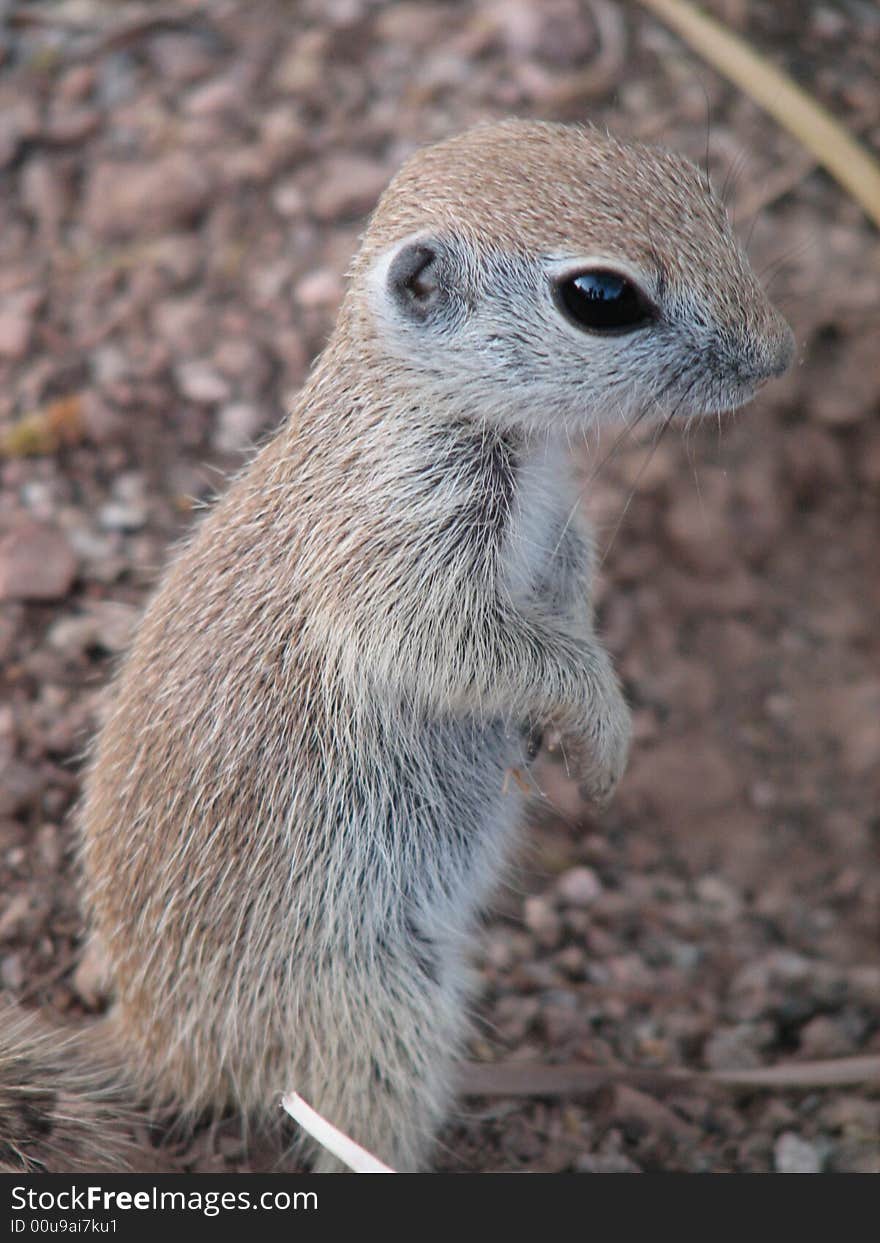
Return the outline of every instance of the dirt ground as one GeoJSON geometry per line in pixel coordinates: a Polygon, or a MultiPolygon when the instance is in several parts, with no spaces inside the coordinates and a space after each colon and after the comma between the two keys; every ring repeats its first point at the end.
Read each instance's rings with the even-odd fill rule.
{"type": "MultiPolygon", "coordinates": [[[[610,432],[584,452],[584,496],[601,534],[600,621],[636,712],[632,765],[612,809],[597,819],[579,804],[551,759],[541,769],[545,794],[519,875],[487,922],[475,1060],[520,1063],[520,1086],[535,1088],[536,1063],[604,1072],[560,1095],[468,1097],[445,1135],[438,1166],[449,1171],[880,1171],[880,1084],[723,1089],[703,1078],[675,1081],[670,1070],[739,1070],[880,1054],[880,657],[878,543],[880,484],[880,241],[859,210],[792,140],[634,5],[603,0],[389,3],[366,0],[148,5],[73,1],[10,6],[0,42],[0,979],[4,992],[61,1020],[101,1008],[81,956],[71,814],[101,694],[172,541],[253,444],[278,423],[329,329],[364,217],[400,160],[416,146],[486,118],[519,115],[600,122],[620,134],[669,144],[710,165],[758,267],[798,333],[800,365],[738,416],[616,448],[610,432]]],[[[880,151],[880,10],[865,1],[718,0],[706,5],[797,78],[873,150],[880,151]]],[[[167,1150],[168,1169],[242,1171],[259,1165],[223,1127],[167,1150]]]]}

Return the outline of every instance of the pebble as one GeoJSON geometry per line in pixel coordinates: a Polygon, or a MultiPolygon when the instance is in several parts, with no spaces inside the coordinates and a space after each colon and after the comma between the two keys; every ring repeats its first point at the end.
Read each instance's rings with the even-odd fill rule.
{"type": "Polygon", "coordinates": [[[66,538],[53,527],[39,523],[25,521],[0,540],[0,600],[25,600],[46,601],[59,600],[67,595],[76,577],[77,560],[66,538]]]}
{"type": "Polygon", "coordinates": [[[13,953],[3,957],[0,961],[0,981],[5,988],[18,993],[24,985],[25,973],[23,955],[19,953],[13,953]]]}
{"type": "Polygon", "coordinates": [[[556,884],[557,893],[564,904],[578,908],[584,908],[592,905],[604,890],[601,882],[593,869],[586,867],[576,867],[562,874],[556,884]]]}
{"type": "Polygon", "coordinates": [[[743,1023],[732,1026],[719,1026],[710,1036],[703,1049],[703,1057],[706,1064],[711,1070],[730,1070],[751,1069],[761,1066],[764,1061],[761,1051],[774,1041],[776,1033],[775,1026],[769,1022],[743,1023]]]}
{"type": "Polygon", "coordinates": [[[216,426],[212,440],[214,447],[221,453],[238,453],[252,448],[259,437],[264,425],[263,415],[256,407],[247,403],[232,403],[221,408],[218,413],[216,426]]]}
{"type": "Polygon", "coordinates": [[[149,54],[163,80],[181,84],[187,84],[206,76],[215,67],[216,61],[198,37],[188,33],[161,32],[154,35],[148,42],[149,54]]]}
{"type": "Polygon", "coordinates": [[[85,219],[92,231],[101,238],[109,239],[133,235],[158,235],[191,223],[209,204],[212,188],[211,181],[202,163],[193,159],[182,151],[176,151],[144,165],[133,162],[102,161],[93,168],[86,187],[85,219]]]}
{"type": "Polygon", "coordinates": [[[359,156],[347,155],[332,155],[322,165],[320,179],[309,201],[312,212],[321,221],[337,220],[362,216],[372,208],[388,181],[390,171],[386,165],[359,156]]]}
{"type": "Polygon", "coordinates": [[[34,328],[36,313],[43,298],[37,291],[28,291],[4,298],[0,305],[0,357],[15,361],[25,357],[29,348],[34,328]]]}
{"type": "Polygon", "coordinates": [[[90,648],[97,647],[107,652],[115,653],[124,651],[128,646],[141,610],[122,601],[106,600],[96,600],[87,603],[85,612],[80,615],[61,618],[52,625],[48,634],[48,641],[52,647],[67,654],[80,655],[90,648]]]}
{"type": "Polygon", "coordinates": [[[228,113],[233,115],[240,110],[244,101],[240,84],[230,77],[209,81],[190,91],[183,102],[184,111],[195,117],[214,117],[228,113]]]}
{"type": "Polygon", "coordinates": [[[44,786],[44,781],[38,769],[17,760],[13,759],[5,763],[0,770],[0,816],[13,816],[25,811],[38,800],[44,786]]]}
{"type": "Polygon", "coordinates": [[[823,1164],[822,1158],[816,1145],[791,1131],[786,1131],[777,1138],[774,1147],[774,1164],[776,1172],[790,1174],[813,1174],[821,1172],[823,1164]]]}
{"type": "Polygon", "coordinates": [[[342,283],[337,273],[329,269],[319,269],[308,274],[298,282],[295,292],[296,300],[305,308],[332,308],[337,306],[342,298],[342,283]]]}
{"type": "Polygon", "coordinates": [[[175,369],[175,378],[179,389],[183,396],[196,403],[209,405],[228,400],[230,393],[230,385],[212,365],[200,360],[182,362],[175,369]]]}
{"type": "Polygon", "coordinates": [[[143,528],[147,520],[147,511],[145,506],[133,505],[115,501],[111,501],[100,507],[99,514],[99,521],[101,526],[108,531],[134,532],[143,528]]]}
{"type": "Polygon", "coordinates": [[[608,1092],[607,1105],[608,1115],[615,1125],[625,1131],[634,1125],[648,1133],[672,1135],[677,1138],[695,1140],[698,1134],[697,1129],[680,1117],[666,1105],[646,1093],[624,1084],[615,1084],[608,1092]]]}
{"type": "Polygon", "coordinates": [[[40,111],[34,98],[25,97],[17,98],[10,92],[4,92],[0,97],[0,169],[4,168],[14,160],[22,144],[37,137],[40,133],[41,123],[40,111]]]}
{"type": "Polygon", "coordinates": [[[830,1016],[818,1015],[809,1021],[799,1032],[799,1051],[805,1058],[818,1060],[849,1056],[853,1054],[855,1050],[853,1038],[846,1031],[843,1025],[830,1016]]]}
{"type": "Polygon", "coordinates": [[[743,905],[741,897],[727,880],[717,875],[705,875],[695,883],[695,892],[700,902],[710,908],[711,912],[725,922],[734,920],[741,914],[743,905]]]}
{"type": "Polygon", "coordinates": [[[64,180],[48,158],[36,156],[28,160],[22,169],[21,180],[22,200],[37,221],[46,243],[50,245],[54,243],[60,223],[69,205],[69,192],[64,180]]]}
{"type": "Polygon", "coordinates": [[[287,219],[301,216],[306,208],[306,199],[298,181],[288,180],[280,183],[274,187],[271,196],[271,200],[277,213],[287,219]]]}
{"type": "Polygon", "coordinates": [[[524,903],[524,920],[526,925],[536,938],[543,948],[555,948],[559,943],[562,933],[562,924],[558,914],[551,904],[545,898],[537,896],[527,897],[524,903]]]}

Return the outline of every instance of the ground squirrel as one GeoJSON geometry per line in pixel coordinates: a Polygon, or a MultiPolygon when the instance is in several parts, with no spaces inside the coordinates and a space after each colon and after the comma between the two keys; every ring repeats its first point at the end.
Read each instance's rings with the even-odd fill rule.
{"type": "MultiPolygon", "coordinates": [[[[87,779],[81,824],[87,914],[112,976],[114,1008],[95,1030],[116,1061],[119,1094],[170,1107],[183,1118],[231,1108],[256,1121],[272,1117],[281,1091],[295,1088],[329,1119],[398,1170],[424,1169],[451,1103],[473,985],[468,960],[478,919],[515,845],[523,795],[508,771],[529,762],[526,735],[549,725],[561,733],[568,764],[597,801],[609,797],[626,763],[628,711],[591,619],[591,536],[579,518],[569,445],[591,428],[735,408],[791,361],[792,334],[763,292],[702,173],[675,153],[622,143],[591,128],[513,121],[483,126],[411,156],[380,201],[355,259],[336,327],[287,421],[227,490],[174,559],[150,605],[118,681],[87,779]]],[[[12,1129],[27,1088],[81,1094],[90,1072],[45,1068],[29,1035],[7,1038],[0,1059],[0,1124],[12,1129]]],[[[43,1158],[36,1127],[33,1156],[25,1134],[1,1135],[10,1161],[43,1158]]]]}

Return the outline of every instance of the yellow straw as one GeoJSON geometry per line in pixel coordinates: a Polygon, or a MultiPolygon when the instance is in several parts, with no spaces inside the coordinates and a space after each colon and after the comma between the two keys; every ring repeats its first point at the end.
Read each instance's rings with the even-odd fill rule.
{"type": "Polygon", "coordinates": [[[788,77],[755,52],[746,42],[684,0],[638,0],[642,5],[679,33],[686,43],[721,73],[738,86],[803,144],[823,167],[850,193],[880,229],[880,165],[829,113],[806,94],[788,77]]]}

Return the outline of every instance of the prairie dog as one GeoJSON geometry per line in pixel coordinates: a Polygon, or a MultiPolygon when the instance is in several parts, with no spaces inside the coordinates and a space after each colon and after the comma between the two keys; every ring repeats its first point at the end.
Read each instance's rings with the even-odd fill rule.
{"type": "MultiPolygon", "coordinates": [[[[451,1102],[473,984],[468,959],[478,919],[516,844],[522,797],[508,770],[528,762],[523,733],[551,725],[563,734],[568,764],[597,801],[608,799],[626,764],[629,716],[608,657],[592,629],[590,535],[578,515],[569,444],[592,426],[697,415],[736,407],[791,361],[791,330],[769,303],[700,172],[674,153],[621,143],[592,129],[513,121],[481,127],[411,156],[381,199],[355,259],[337,325],[288,420],[228,489],[176,556],[149,607],[118,681],[88,776],[81,825],[87,916],[109,965],[115,1001],[100,1036],[118,1059],[121,1091],[189,1116],[232,1108],[255,1122],[272,1117],[280,1092],[293,1087],[330,1120],[399,1171],[425,1168],[451,1102]]],[[[0,1041],[0,1086],[23,1058],[0,1041]]]]}

